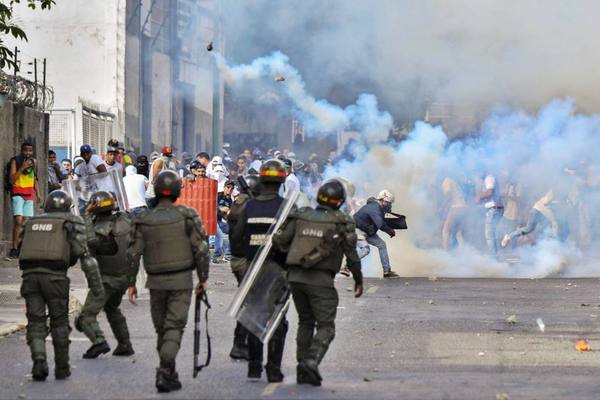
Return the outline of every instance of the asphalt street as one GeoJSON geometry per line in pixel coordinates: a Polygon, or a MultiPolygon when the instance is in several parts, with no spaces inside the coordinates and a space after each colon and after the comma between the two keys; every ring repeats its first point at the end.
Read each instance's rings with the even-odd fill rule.
{"type": "MultiPolygon", "coordinates": [[[[136,355],[125,359],[107,355],[95,360],[83,360],[81,356],[90,344],[80,333],[73,331],[71,339],[72,376],[68,381],[54,382],[53,373],[45,383],[32,382],[30,374],[31,364],[23,330],[0,339],[0,398],[53,399],[101,398],[105,399],[178,398],[278,398],[492,399],[600,399],[600,316],[600,279],[553,279],[531,280],[475,279],[428,279],[366,280],[366,293],[359,300],[352,297],[352,279],[339,277],[336,284],[340,295],[337,324],[337,335],[321,367],[324,383],[322,387],[297,386],[295,382],[295,351],[296,317],[293,310],[289,313],[290,325],[284,360],[285,381],[280,384],[268,384],[265,379],[256,383],[246,382],[246,363],[229,360],[228,354],[232,341],[234,321],[224,313],[237,287],[227,265],[211,267],[209,297],[213,307],[210,313],[210,331],[213,341],[213,357],[210,365],[196,379],[192,379],[192,311],[177,363],[184,390],[175,393],[158,395],[154,386],[155,368],[158,362],[147,294],[142,292],[138,306],[134,306],[124,300],[123,308],[128,320],[136,355]],[[575,350],[575,341],[580,338],[588,339],[593,351],[582,352],[575,350]],[[543,333],[536,322],[539,317],[546,327],[543,333]]],[[[70,272],[75,290],[84,286],[80,270],[70,272]]],[[[101,316],[102,327],[109,332],[105,317],[101,316]]],[[[48,342],[49,357],[52,361],[52,345],[48,342]]],[[[116,344],[109,333],[111,347],[116,344]]],[[[7,271],[1,275],[6,281],[7,271]]]]}

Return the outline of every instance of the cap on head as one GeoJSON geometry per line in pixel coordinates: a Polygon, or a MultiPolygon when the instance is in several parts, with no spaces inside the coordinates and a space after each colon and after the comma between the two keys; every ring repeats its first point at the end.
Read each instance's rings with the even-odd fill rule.
{"type": "Polygon", "coordinates": [[[385,190],[380,191],[377,197],[377,200],[381,200],[389,203],[393,203],[395,199],[394,200],[394,196],[389,190],[383,189],[385,190]]]}
{"type": "Polygon", "coordinates": [[[164,156],[170,156],[173,154],[173,150],[172,146],[163,146],[161,149],[161,154],[164,156]]]}
{"type": "Polygon", "coordinates": [[[88,144],[83,144],[80,148],[80,153],[91,153],[93,152],[92,147],[88,144]]]}
{"type": "Polygon", "coordinates": [[[55,190],[50,193],[46,199],[44,206],[44,211],[49,213],[54,212],[70,212],[73,203],[71,198],[66,191],[59,190],[55,190]]]}
{"type": "Polygon", "coordinates": [[[214,156],[211,162],[215,165],[222,164],[223,162],[223,161],[222,157],[218,156],[214,156]]]}
{"type": "Polygon", "coordinates": [[[279,160],[271,159],[262,164],[260,168],[259,177],[261,183],[284,183],[287,176],[283,163],[279,160]]]}
{"type": "Polygon", "coordinates": [[[154,190],[157,198],[170,198],[174,201],[180,196],[181,192],[181,185],[182,187],[181,179],[178,174],[173,171],[169,170],[164,170],[158,174],[155,180],[154,185],[154,190]]]}

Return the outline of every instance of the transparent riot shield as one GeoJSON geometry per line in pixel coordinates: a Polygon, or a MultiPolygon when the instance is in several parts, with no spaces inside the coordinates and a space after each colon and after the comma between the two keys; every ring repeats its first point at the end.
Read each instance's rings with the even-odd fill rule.
{"type": "Polygon", "coordinates": [[[72,198],[75,205],[73,212],[76,215],[80,215],[80,211],[77,206],[78,201],[88,202],[94,192],[102,190],[112,192],[116,199],[121,210],[128,210],[128,203],[126,193],[123,182],[123,179],[119,170],[115,169],[107,172],[90,175],[73,180],[65,180],[62,184],[63,188],[72,198]]]}
{"type": "Polygon", "coordinates": [[[235,318],[253,334],[264,343],[268,342],[288,308],[290,300],[290,292],[285,273],[279,265],[267,259],[272,247],[272,239],[274,234],[281,226],[293,208],[299,194],[298,190],[287,193],[277,214],[276,219],[269,229],[265,243],[260,248],[249,267],[247,272],[228,310],[229,315],[235,318]]]}

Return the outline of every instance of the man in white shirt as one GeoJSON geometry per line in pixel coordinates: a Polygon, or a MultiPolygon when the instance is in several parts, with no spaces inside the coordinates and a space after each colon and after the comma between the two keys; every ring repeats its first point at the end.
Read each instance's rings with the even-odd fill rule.
{"type": "Polygon", "coordinates": [[[79,210],[83,212],[91,195],[98,190],[105,190],[103,184],[104,179],[100,179],[97,181],[93,181],[89,179],[90,176],[108,172],[107,167],[103,160],[98,155],[94,154],[90,145],[85,144],[80,147],[80,154],[84,161],[77,166],[74,171],[74,179],[84,182],[80,185],[79,196],[79,210]]]}
{"type": "Polygon", "coordinates": [[[491,174],[487,174],[484,179],[484,192],[478,197],[478,201],[483,203],[486,210],[485,223],[485,237],[488,249],[493,258],[497,258],[498,254],[497,237],[496,235],[497,227],[502,217],[504,210],[501,200],[501,194],[499,189],[497,186],[495,177],[491,174]]]}
{"type": "Polygon", "coordinates": [[[148,208],[147,207],[145,196],[146,189],[149,181],[144,175],[138,174],[135,166],[131,165],[126,167],[126,175],[123,179],[123,182],[127,196],[129,209],[128,210],[131,214],[136,215],[148,208]]]}

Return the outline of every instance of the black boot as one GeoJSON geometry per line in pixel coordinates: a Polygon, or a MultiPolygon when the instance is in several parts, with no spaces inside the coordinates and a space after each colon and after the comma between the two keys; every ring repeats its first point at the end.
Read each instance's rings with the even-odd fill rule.
{"type": "Polygon", "coordinates": [[[58,380],[63,380],[71,376],[70,366],[68,365],[64,365],[62,366],[56,366],[55,373],[55,379],[58,380]]]}
{"type": "Polygon", "coordinates": [[[34,381],[45,381],[49,373],[48,365],[46,360],[44,359],[36,359],[33,364],[32,371],[32,377],[34,381]]]}
{"type": "Polygon", "coordinates": [[[178,378],[178,375],[175,371],[175,363],[165,363],[161,362],[160,366],[157,370],[156,377],[156,387],[159,393],[165,393],[173,391],[180,390],[182,387],[181,383],[178,378]]]}
{"type": "Polygon", "coordinates": [[[278,366],[267,363],[265,367],[268,382],[273,383],[283,382],[284,376],[281,371],[280,366],[278,366]]]}
{"type": "Polygon", "coordinates": [[[110,348],[105,340],[101,342],[93,345],[84,353],[83,358],[86,359],[94,359],[103,354],[110,352],[110,348]]]}
{"type": "Polygon", "coordinates": [[[248,364],[248,380],[252,381],[256,381],[260,379],[262,374],[262,366],[260,362],[256,362],[250,361],[248,364]]]}
{"type": "Polygon", "coordinates": [[[116,348],[113,352],[113,356],[130,356],[134,354],[136,354],[135,353],[132,346],[130,342],[126,342],[128,343],[119,343],[116,348]]]}
{"type": "Polygon", "coordinates": [[[249,358],[248,351],[248,346],[243,343],[238,343],[234,342],[234,344],[229,354],[232,359],[239,360],[246,360],[246,362],[249,358]]]}
{"type": "Polygon", "coordinates": [[[308,359],[300,362],[297,367],[297,380],[302,380],[302,383],[307,383],[316,386],[321,386],[322,379],[318,369],[318,366],[315,360],[308,359]]]}

